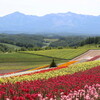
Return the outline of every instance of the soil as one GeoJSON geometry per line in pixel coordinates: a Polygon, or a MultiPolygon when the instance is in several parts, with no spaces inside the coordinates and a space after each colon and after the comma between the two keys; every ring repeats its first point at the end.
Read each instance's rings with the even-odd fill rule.
{"type": "Polygon", "coordinates": [[[5,74],[9,73],[19,71],[14,69],[10,69],[8,70],[0,70],[0,74],[4,74],[7,73],[5,74]]]}

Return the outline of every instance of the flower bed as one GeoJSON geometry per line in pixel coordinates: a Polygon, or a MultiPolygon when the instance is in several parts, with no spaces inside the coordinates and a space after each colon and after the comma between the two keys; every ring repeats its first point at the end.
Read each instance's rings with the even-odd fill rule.
{"type": "Polygon", "coordinates": [[[89,62],[86,62],[73,65],[63,68],[58,67],[58,69],[57,70],[53,70],[52,68],[52,71],[48,71],[43,73],[39,72],[41,73],[37,73],[33,74],[35,73],[30,74],[17,76],[13,77],[3,78],[0,79],[0,83],[5,82],[9,82],[7,81],[14,83],[18,81],[20,81],[18,82],[29,80],[27,81],[31,80],[29,81],[33,80],[44,79],[48,79],[54,77],[61,76],[69,74],[73,74],[80,71],[84,71],[88,69],[92,68],[96,66],[100,66],[100,61],[93,61],[89,62]]]}
{"type": "MultiPolygon", "coordinates": [[[[66,75],[60,76],[53,78],[49,78],[48,80],[42,79],[44,80],[29,81],[17,82],[13,84],[11,83],[4,83],[0,85],[0,99],[3,100],[4,98],[8,98],[8,100],[47,100],[51,98],[55,98],[55,100],[64,100],[64,99],[62,98],[73,97],[69,95],[72,94],[74,98],[76,94],[77,95],[80,95],[78,94],[81,88],[82,89],[86,92],[84,93],[86,93],[84,97],[85,98],[89,95],[95,98],[95,97],[96,96],[92,96],[88,90],[88,89],[94,89],[88,87],[87,86],[87,90],[84,88],[86,88],[85,84],[86,85],[91,86],[97,89],[94,93],[96,93],[97,91],[98,95],[96,97],[100,97],[100,91],[98,89],[100,89],[100,87],[95,87],[98,85],[92,85],[95,84],[100,84],[100,66],[90,69],[83,72],[81,72],[75,73],[71,75],[66,75]],[[77,92],[77,93],[75,92],[76,90],[77,92]],[[44,98],[46,99],[43,99],[44,98]]],[[[86,100],[87,99],[83,99],[84,100],[86,100]]],[[[91,100],[93,99],[89,99],[91,100]]],[[[65,99],[66,100],[68,99],[65,99]]],[[[70,100],[72,99],[69,99],[70,100]]]]}

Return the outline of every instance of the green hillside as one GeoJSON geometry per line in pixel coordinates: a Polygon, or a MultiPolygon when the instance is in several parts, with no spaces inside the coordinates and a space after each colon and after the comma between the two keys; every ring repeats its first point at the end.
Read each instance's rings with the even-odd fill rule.
{"type": "Polygon", "coordinates": [[[1,44],[6,45],[7,47],[17,50],[15,49],[19,50],[21,47],[15,45],[4,43],[0,43],[1,44]]]}
{"type": "MultiPolygon", "coordinates": [[[[48,58],[48,57],[41,56],[30,54],[16,53],[1,53],[0,56],[0,69],[24,69],[29,68],[40,67],[41,66],[50,64],[52,60],[52,58],[48,58]]],[[[65,60],[55,59],[55,62],[58,63],[67,62],[67,60],[65,60]]]]}
{"type": "Polygon", "coordinates": [[[48,50],[34,51],[23,51],[26,53],[36,54],[41,55],[52,57],[60,58],[65,59],[71,60],[73,58],[87,51],[89,49],[84,48],[86,49],[56,49],[48,50]]]}

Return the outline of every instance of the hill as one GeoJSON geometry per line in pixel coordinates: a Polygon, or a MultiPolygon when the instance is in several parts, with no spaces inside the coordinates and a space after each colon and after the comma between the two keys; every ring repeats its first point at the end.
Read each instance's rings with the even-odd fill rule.
{"type": "Polygon", "coordinates": [[[19,50],[21,47],[15,45],[4,43],[0,43],[1,44],[6,46],[12,49],[17,50],[15,49],[19,50]]]}
{"type": "Polygon", "coordinates": [[[15,13],[12,13],[8,15],[1,17],[0,18],[0,32],[9,33],[40,33],[44,34],[45,33],[56,33],[62,35],[74,35],[83,34],[87,35],[88,32],[88,36],[90,34],[99,34],[100,32],[100,27],[99,29],[100,23],[100,16],[84,15],[74,13],[70,12],[66,13],[48,14],[44,16],[42,16],[26,15],[22,13],[18,12],[13,12],[15,13]]]}

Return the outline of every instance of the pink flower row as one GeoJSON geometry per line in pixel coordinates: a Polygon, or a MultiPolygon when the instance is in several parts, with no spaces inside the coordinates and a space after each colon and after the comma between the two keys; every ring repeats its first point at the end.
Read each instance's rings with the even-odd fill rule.
{"type": "MultiPolygon", "coordinates": [[[[67,95],[65,95],[62,91],[60,94],[60,100],[100,100],[100,84],[94,84],[91,86],[85,85],[84,88],[77,91],[72,91],[67,95]]],[[[55,94],[54,98],[43,97],[43,95],[39,94],[38,93],[37,98],[39,98],[41,100],[49,100],[47,99],[53,100],[57,100],[58,99],[56,95],[55,94]]]]}

